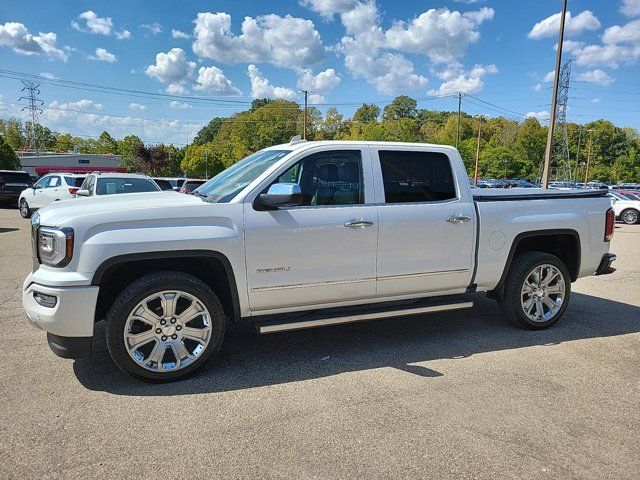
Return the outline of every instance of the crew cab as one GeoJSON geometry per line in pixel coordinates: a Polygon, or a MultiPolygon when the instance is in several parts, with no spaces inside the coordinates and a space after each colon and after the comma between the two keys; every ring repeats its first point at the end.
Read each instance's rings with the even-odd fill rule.
{"type": "Polygon", "coordinates": [[[33,269],[24,282],[22,297],[28,320],[47,331],[49,345],[57,355],[69,358],[91,357],[95,323],[105,320],[108,349],[118,368],[137,378],[157,382],[173,380],[195,371],[220,350],[227,322],[247,322],[262,333],[471,308],[474,292],[485,292],[500,303],[505,318],[527,329],[546,328],[561,318],[568,306],[572,282],[580,277],[609,273],[615,256],[609,252],[615,217],[605,190],[566,191],[533,189],[470,189],[463,161],[455,148],[438,145],[402,143],[294,140],[253,153],[207,182],[192,195],[164,192],[125,194],[54,203],[32,216],[33,269]]]}

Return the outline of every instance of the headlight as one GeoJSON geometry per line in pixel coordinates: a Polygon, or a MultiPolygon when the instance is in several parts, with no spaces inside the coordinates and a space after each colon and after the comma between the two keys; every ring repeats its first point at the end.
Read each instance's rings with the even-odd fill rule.
{"type": "Polygon", "coordinates": [[[46,265],[58,267],[63,267],[69,264],[72,258],[73,254],[74,234],[73,229],[69,228],[58,229],[46,227],[39,227],[37,237],[37,250],[38,256],[41,262],[46,265]]]}

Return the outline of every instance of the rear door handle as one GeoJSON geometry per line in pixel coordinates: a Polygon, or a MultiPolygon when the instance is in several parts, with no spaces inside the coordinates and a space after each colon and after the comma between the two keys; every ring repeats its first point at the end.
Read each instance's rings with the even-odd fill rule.
{"type": "Polygon", "coordinates": [[[346,222],[344,225],[345,227],[350,228],[368,227],[373,225],[373,221],[359,220],[351,220],[353,221],[346,222]]]}
{"type": "Polygon", "coordinates": [[[446,221],[450,223],[463,223],[467,222],[471,220],[471,218],[467,216],[454,216],[447,217],[446,221]]]}

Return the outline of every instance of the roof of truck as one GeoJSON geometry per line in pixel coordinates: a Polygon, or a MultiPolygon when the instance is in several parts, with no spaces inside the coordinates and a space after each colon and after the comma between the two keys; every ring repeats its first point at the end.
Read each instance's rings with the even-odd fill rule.
{"type": "Polygon", "coordinates": [[[296,150],[319,146],[329,146],[350,145],[355,146],[400,147],[419,147],[423,148],[427,147],[436,149],[456,150],[453,146],[437,144],[410,142],[371,141],[361,140],[326,140],[316,141],[294,140],[292,142],[268,147],[268,149],[279,150],[296,150]]]}

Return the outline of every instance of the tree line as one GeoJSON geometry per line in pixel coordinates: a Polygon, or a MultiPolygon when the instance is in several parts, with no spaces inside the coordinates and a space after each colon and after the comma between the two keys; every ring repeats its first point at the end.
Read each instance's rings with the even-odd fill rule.
{"type": "MultiPolygon", "coordinates": [[[[468,173],[473,174],[479,130],[480,136],[479,175],[484,178],[521,178],[534,179],[539,177],[546,144],[547,128],[532,117],[519,121],[502,117],[482,118],[462,112],[458,123],[458,112],[418,109],[416,99],[400,95],[382,109],[374,104],[363,104],[351,118],[346,118],[334,108],[329,108],[324,115],[315,107],[309,108],[307,118],[307,139],[312,140],[368,140],[420,142],[453,145],[457,143],[468,173]]],[[[254,151],[276,144],[285,143],[302,131],[304,112],[297,103],[281,100],[258,99],[253,101],[249,109],[227,117],[215,117],[199,131],[190,145],[180,148],[169,145],[145,146],[137,136],[131,134],[118,141],[105,132],[97,139],[74,137],[67,133],[56,133],[36,124],[41,149],[70,152],[74,147],[81,153],[109,153],[122,155],[122,162],[126,169],[160,175],[186,174],[191,177],[211,177],[254,151]]],[[[601,119],[583,125],[572,123],[567,125],[571,170],[578,179],[584,179],[586,159],[591,146],[588,180],[640,182],[640,135],[634,128],[619,128],[607,120],[601,119]]],[[[0,120],[0,135],[14,150],[24,144],[25,126],[16,120],[0,120]]]]}

